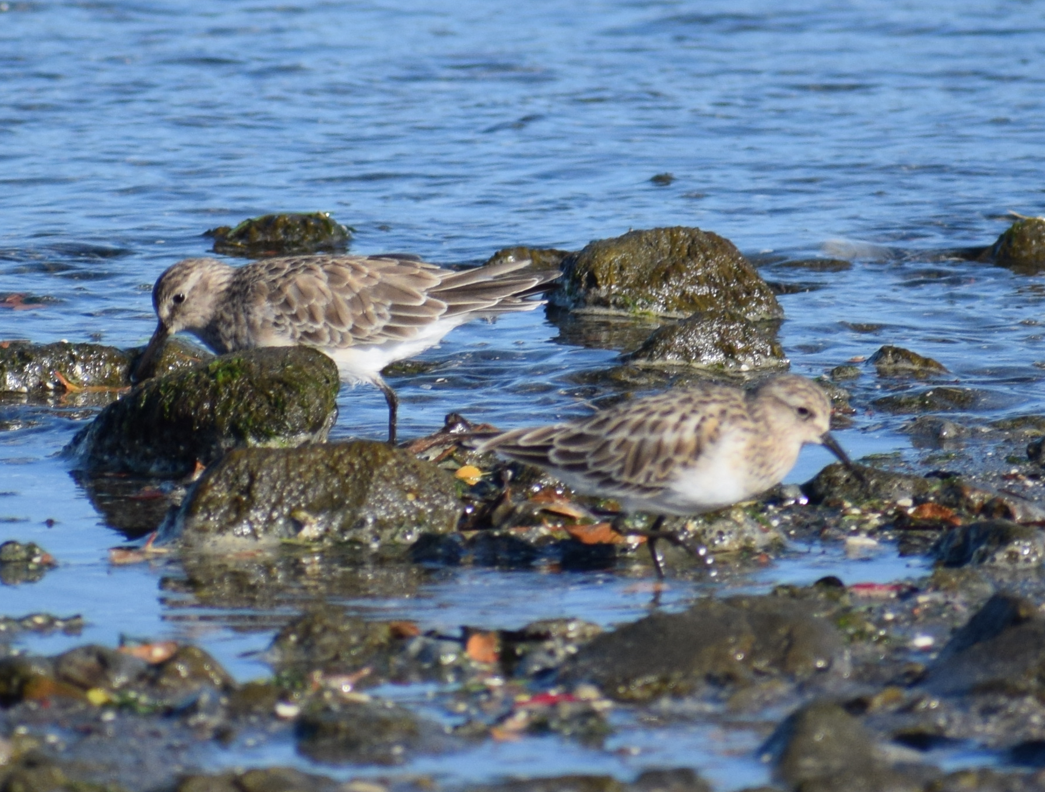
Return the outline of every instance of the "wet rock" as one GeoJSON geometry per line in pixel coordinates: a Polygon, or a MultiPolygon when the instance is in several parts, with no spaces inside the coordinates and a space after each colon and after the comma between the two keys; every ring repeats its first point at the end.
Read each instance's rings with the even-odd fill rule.
{"type": "Polygon", "coordinates": [[[1029,460],[1041,466],[1045,467],[1045,439],[1040,438],[1028,444],[1027,449],[1027,455],[1029,460]]]}
{"type": "Polygon", "coordinates": [[[948,371],[943,365],[932,359],[900,347],[887,345],[881,347],[868,359],[868,363],[874,366],[879,376],[915,376],[920,377],[938,375],[948,371]]]}
{"type": "Polygon", "coordinates": [[[376,679],[385,678],[389,675],[390,656],[402,650],[404,633],[396,624],[384,622],[369,622],[359,618],[347,616],[341,609],[325,607],[308,613],[294,620],[277,633],[266,655],[280,670],[292,670],[302,673],[318,668],[326,672],[351,673],[373,667],[376,679]]]}
{"type": "Polygon", "coordinates": [[[638,349],[623,358],[626,362],[642,366],[660,366],[685,365],[703,368],[723,368],[744,371],[763,369],[786,368],[789,363],[777,338],[778,322],[752,322],[740,315],[725,312],[713,314],[696,314],[674,324],[666,325],[653,332],[638,349]]]}
{"type": "Polygon", "coordinates": [[[694,228],[676,227],[630,232],[620,237],[592,242],[581,251],[565,258],[562,263],[564,275],[559,290],[550,296],[554,303],[574,310],[593,311],[645,312],[682,317],[698,312],[715,313],[727,307],[753,321],[782,318],[783,311],[769,287],[731,242],[715,234],[694,228]]]}
{"type": "Polygon", "coordinates": [[[45,613],[36,613],[21,617],[0,616],[0,638],[8,637],[23,631],[45,635],[57,632],[61,632],[67,635],[77,635],[82,631],[84,624],[82,616],[59,617],[45,613]]]}
{"type": "MultiPolygon", "coordinates": [[[[138,349],[125,350],[96,344],[60,342],[48,344],[36,344],[26,341],[0,341],[0,392],[31,394],[43,392],[65,392],[74,389],[110,389],[114,399],[117,391],[130,386],[130,373],[132,364],[142,350],[138,349]]],[[[168,345],[157,365],[159,371],[175,370],[193,365],[204,356],[211,356],[178,340],[168,345]]]]}
{"type": "Polygon", "coordinates": [[[16,585],[22,583],[36,582],[41,579],[47,570],[56,566],[56,561],[50,554],[33,542],[23,543],[13,540],[9,540],[0,544],[0,583],[7,585],[16,585]]]}
{"type": "Polygon", "coordinates": [[[510,260],[520,261],[529,259],[532,268],[540,270],[558,269],[564,258],[571,254],[567,251],[547,248],[535,248],[524,246],[516,246],[499,250],[485,262],[483,266],[510,260]]]}
{"type": "MultiPolygon", "coordinates": [[[[212,775],[195,774],[183,776],[173,788],[174,792],[348,792],[353,789],[352,784],[345,784],[328,777],[304,772],[293,768],[281,767],[271,767],[239,771],[233,771],[212,775]]],[[[365,785],[366,792],[381,792],[385,788],[376,782],[365,785]]]]}
{"type": "Polygon", "coordinates": [[[894,502],[903,499],[926,499],[938,491],[941,485],[939,481],[917,476],[902,474],[861,465],[856,466],[860,474],[855,473],[840,463],[834,463],[825,467],[811,480],[801,485],[802,491],[812,504],[820,504],[826,501],[844,501],[855,503],[871,500],[894,502]]]}
{"type": "Polygon", "coordinates": [[[337,222],[326,212],[309,213],[289,213],[265,215],[243,221],[234,228],[224,226],[209,230],[204,235],[214,238],[213,251],[222,254],[247,257],[255,257],[345,251],[352,236],[349,228],[337,222]]]}
{"type": "Polygon", "coordinates": [[[318,351],[302,347],[258,349],[221,356],[205,366],[150,379],[101,412],[90,425],[78,433],[64,451],[81,469],[133,472],[152,475],[185,476],[198,464],[211,465],[230,449],[247,446],[292,446],[324,439],[336,416],[336,397],[339,386],[338,371],[332,360],[318,351]]]}
{"type": "Polygon", "coordinates": [[[827,791],[850,789],[898,792],[905,790],[923,792],[927,780],[925,772],[905,774],[890,767],[869,733],[860,722],[835,702],[815,701],[790,715],[777,729],[763,747],[762,753],[773,762],[775,775],[793,789],[827,791]]]}
{"type": "Polygon", "coordinates": [[[945,386],[935,388],[914,390],[882,397],[872,401],[872,405],[877,409],[887,413],[900,414],[967,410],[978,404],[983,398],[981,393],[973,389],[945,386]]]}
{"type": "Polygon", "coordinates": [[[989,253],[997,265],[1009,268],[1022,274],[1034,274],[1045,270],[1045,217],[1028,217],[1017,220],[1000,236],[989,253]]]}
{"type": "Polygon", "coordinates": [[[968,428],[943,417],[926,415],[918,417],[904,425],[900,430],[912,436],[912,442],[916,447],[947,448],[959,445],[963,439],[969,436],[970,432],[968,428]]]}
{"type": "Polygon", "coordinates": [[[773,264],[774,269],[799,269],[813,272],[834,273],[848,271],[853,267],[852,263],[846,259],[832,258],[810,258],[808,259],[791,259],[777,262],[773,264]]]}
{"type": "Polygon", "coordinates": [[[999,565],[1009,567],[1040,567],[1045,561],[1045,533],[1037,526],[1023,525],[1007,520],[1000,519],[978,522],[954,527],[938,540],[931,551],[931,555],[945,566],[953,567],[974,564],[999,565]]]}
{"type": "Polygon", "coordinates": [[[455,529],[462,508],[453,477],[435,465],[418,459],[404,450],[371,440],[287,449],[235,449],[208,470],[193,487],[180,508],[160,531],[164,539],[179,537],[191,548],[221,551],[231,546],[247,547],[276,543],[284,539],[350,541],[373,547],[413,543],[422,532],[446,533],[455,529]]]}
{"type": "Polygon", "coordinates": [[[525,677],[532,677],[542,672],[557,668],[577,651],[578,646],[588,642],[604,631],[597,625],[578,619],[543,619],[531,623],[516,631],[501,631],[501,656],[506,672],[525,677]]]}
{"type": "Polygon", "coordinates": [[[849,364],[833,367],[828,374],[829,378],[833,381],[838,382],[852,380],[858,378],[863,374],[859,367],[849,364]]]}
{"type": "Polygon", "coordinates": [[[48,658],[32,655],[17,655],[0,659],[0,706],[9,707],[23,700],[27,694],[32,692],[33,686],[38,687],[43,683],[54,680],[54,663],[48,658]]]}
{"type": "Polygon", "coordinates": [[[402,764],[419,752],[434,752],[451,742],[437,725],[416,718],[407,710],[388,702],[363,699],[327,702],[303,714],[296,724],[297,747],[300,752],[313,760],[332,763],[351,763],[385,765],[402,764]]]}
{"type": "Polygon", "coordinates": [[[826,621],[811,614],[808,604],[769,597],[742,597],[719,601],[701,601],[683,614],[656,613],[597,637],[583,647],[564,668],[564,679],[594,681],[612,698],[640,702],[664,695],[687,695],[707,685],[751,685],[756,675],[805,679],[822,672],[848,673],[848,657],[837,631],[826,621]]]}
{"type": "Polygon", "coordinates": [[[111,691],[119,690],[141,679],[145,674],[148,667],[145,661],[132,656],[103,646],[93,645],[85,645],[70,650],[54,658],[54,670],[56,678],[86,691],[93,688],[99,688],[111,691]]]}
{"type": "Polygon", "coordinates": [[[1045,619],[1031,601],[1009,594],[996,594],[953,636],[930,667],[921,683],[930,692],[940,695],[999,692],[1011,695],[1042,695],[1045,676],[1045,619]]]}
{"type": "Polygon", "coordinates": [[[215,689],[221,691],[228,691],[235,688],[235,682],[229,673],[208,653],[196,646],[186,645],[178,648],[173,655],[155,667],[150,678],[151,687],[168,699],[178,699],[198,692],[202,689],[215,689]]]}

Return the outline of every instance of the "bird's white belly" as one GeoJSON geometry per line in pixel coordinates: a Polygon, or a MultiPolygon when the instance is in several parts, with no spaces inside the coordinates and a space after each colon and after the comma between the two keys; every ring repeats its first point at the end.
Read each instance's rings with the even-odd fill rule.
{"type": "Polygon", "coordinates": [[[337,363],[341,379],[350,383],[373,382],[382,369],[394,362],[411,358],[436,345],[451,330],[465,321],[464,317],[454,317],[453,319],[438,321],[422,329],[416,338],[405,340],[391,340],[376,344],[363,344],[352,346],[332,348],[327,347],[321,349],[337,363]]]}

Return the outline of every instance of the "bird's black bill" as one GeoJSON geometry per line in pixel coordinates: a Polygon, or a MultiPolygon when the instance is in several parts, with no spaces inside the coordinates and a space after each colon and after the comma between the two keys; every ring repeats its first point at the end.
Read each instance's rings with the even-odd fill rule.
{"type": "Polygon", "coordinates": [[[843,464],[848,469],[855,472],[856,468],[848,456],[830,433],[825,433],[821,439],[822,445],[834,454],[843,464]]]}
{"type": "Polygon", "coordinates": [[[169,334],[168,329],[160,323],[145,349],[136,362],[131,372],[130,378],[133,383],[137,383],[153,375],[155,367],[169,334]]]}

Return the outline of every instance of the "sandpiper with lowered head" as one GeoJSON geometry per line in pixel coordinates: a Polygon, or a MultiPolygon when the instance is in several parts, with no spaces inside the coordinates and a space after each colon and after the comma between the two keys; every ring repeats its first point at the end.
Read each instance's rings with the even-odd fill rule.
{"type": "Polygon", "coordinates": [[[259,347],[304,345],[320,350],[336,361],[343,381],[373,383],[384,393],[389,409],[389,442],[395,443],[398,397],[379,372],[388,364],[411,357],[437,344],[453,328],[476,317],[492,317],[500,313],[531,310],[543,303],[527,298],[546,290],[559,272],[531,270],[529,260],[509,259],[473,269],[448,269],[403,256],[341,256],[278,257],[259,261],[237,268],[212,258],[191,258],[176,263],[160,276],[153,290],[153,304],[160,322],[134,370],[135,381],[148,376],[167,337],[182,330],[193,334],[218,354],[259,347]]]}
{"type": "MultiPolygon", "coordinates": [[[[829,432],[831,404],[823,389],[802,376],[786,374],[769,379],[751,391],[710,383],[681,388],[619,404],[588,417],[542,427],[517,429],[489,438],[477,446],[477,452],[493,451],[506,458],[541,467],[580,493],[617,499],[623,510],[646,512],[658,516],[649,531],[620,531],[647,536],[656,572],[664,577],[654,542],[663,538],[682,545],[676,534],[660,531],[667,515],[687,516],[714,511],[755,496],[780,482],[794,465],[803,444],[822,444],[849,467],[853,465],[829,432]]],[[[620,519],[613,523],[620,530],[620,519]]]]}

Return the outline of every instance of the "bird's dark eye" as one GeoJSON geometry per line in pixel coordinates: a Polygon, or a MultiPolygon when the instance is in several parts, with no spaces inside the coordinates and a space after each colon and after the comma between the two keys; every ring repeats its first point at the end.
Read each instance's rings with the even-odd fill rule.
{"type": "Polygon", "coordinates": [[[796,412],[799,417],[804,420],[808,420],[813,417],[813,412],[809,408],[802,406],[796,408],[796,412]]]}
{"type": "Polygon", "coordinates": [[[172,296],[172,302],[177,305],[183,303],[185,299],[185,295],[181,293],[178,293],[172,296]]]}

